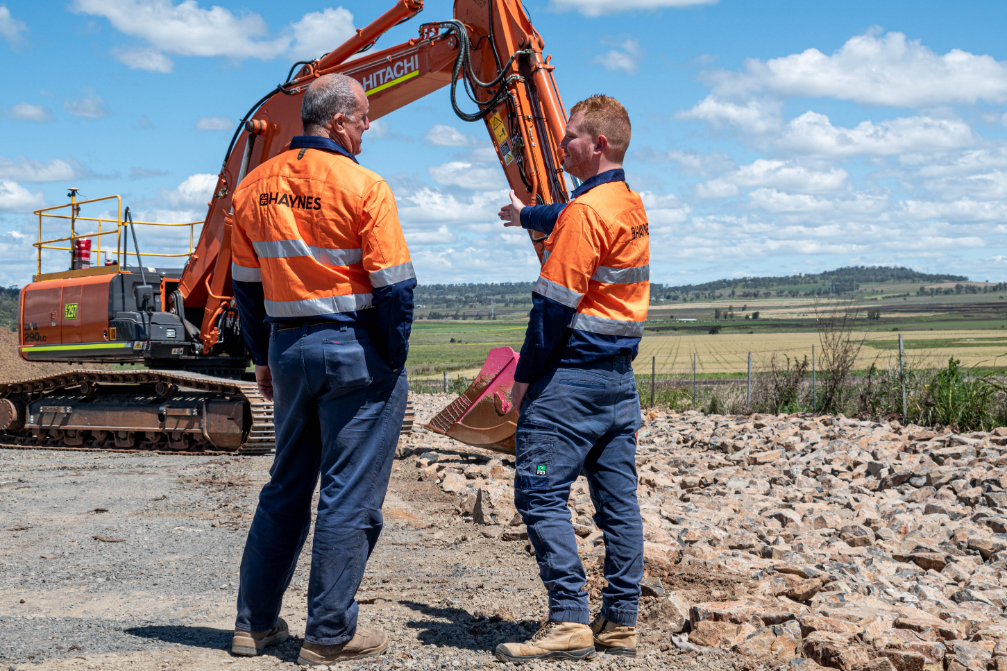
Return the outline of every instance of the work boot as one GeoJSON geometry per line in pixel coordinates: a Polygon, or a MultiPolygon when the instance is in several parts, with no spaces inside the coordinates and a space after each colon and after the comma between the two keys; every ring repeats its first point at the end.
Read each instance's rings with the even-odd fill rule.
{"type": "Polygon", "coordinates": [[[325,645],[313,643],[306,641],[302,644],[297,662],[301,665],[327,665],[346,660],[363,658],[378,655],[385,651],[388,645],[388,637],[383,631],[358,627],[353,637],[346,643],[335,645],[325,645]]]}
{"type": "Polygon", "coordinates": [[[552,659],[585,660],[592,658],[595,654],[595,649],[592,643],[592,631],[588,625],[568,622],[548,622],[526,643],[500,643],[495,650],[494,655],[499,661],[519,663],[532,660],[552,659]]]}
{"type": "Polygon", "coordinates": [[[256,632],[250,631],[235,630],[232,642],[232,654],[242,656],[255,656],[260,655],[265,647],[281,643],[287,639],[289,631],[287,624],[283,619],[279,618],[276,626],[269,630],[256,632]]]}
{"type": "Polygon", "coordinates": [[[637,648],[635,627],[618,625],[599,615],[591,625],[594,645],[598,652],[602,654],[630,657],[635,657],[637,648]]]}

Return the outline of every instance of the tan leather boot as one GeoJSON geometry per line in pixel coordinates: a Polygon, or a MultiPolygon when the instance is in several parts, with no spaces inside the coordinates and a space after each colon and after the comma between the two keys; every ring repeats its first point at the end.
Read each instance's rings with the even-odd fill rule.
{"type": "Polygon", "coordinates": [[[288,636],[289,630],[285,621],[280,617],[275,627],[269,630],[256,632],[235,630],[232,642],[232,654],[242,656],[255,656],[260,655],[265,647],[282,643],[288,636]]]}
{"type": "Polygon", "coordinates": [[[503,643],[497,646],[494,655],[499,661],[519,663],[532,660],[551,659],[584,660],[592,658],[595,654],[595,648],[592,642],[592,631],[588,625],[576,623],[547,622],[527,643],[503,643]]]}
{"type": "Polygon", "coordinates": [[[322,645],[305,641],[302,645],[297,662],[301,665],[327,665],[346,660],[364,658],[378,655],[385,651],[388,645],[388,639],[386,634],[380,630],[359,627],[351,640],[345,643],[337,645],[322,645]]]}
{"type": "Polygon", "coordinates": [[[635,657],[637,645],[635,627],[618,625],[611,622],[599,615],[590,626],[594,636],[594,645],[597,651],[602,654],[631,657],[635,657]]]}

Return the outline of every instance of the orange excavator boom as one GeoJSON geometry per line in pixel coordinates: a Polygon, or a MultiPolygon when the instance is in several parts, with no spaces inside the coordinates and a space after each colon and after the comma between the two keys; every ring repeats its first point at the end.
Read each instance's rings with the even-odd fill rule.
{"type": "MultiPolygon", "coordinates": [[[[302,93],[316,78],[336,71],[361,81],[370,101],[370,119],[375,120],[448,85],[454,112],[465,121],[485,123],[507,181],[524,202],[547,204],[568,200],[559,147],[567,121],[548,57],[543,56],[544,43],[518,0],[456,0],[453,19],[421,24],[418,37],[376,52],[367,51],[391,28],[417,15],[423,8],[423,0],[398,0],[395,5],[336,49],[314,61],[295,64],[303,66],[253,106],[240,123],[227,150],[198,244],[178,284],[186,307],[203,307],[199,338],[207,355],[219,345],[228,311],[233,309],[230,270],[231,195],[247,172],[286,149],[293,137],[301,132],[300,110],[302,93]]],[[[472,444],[495,445],[506,450],[513,442],[514,411],[505,398],[517,356],[512,352],[493,355],[472,389],[431,427],[472,444]]],[[[541,260],[544,240],[532,233],[532,242],[541,260]]]]}

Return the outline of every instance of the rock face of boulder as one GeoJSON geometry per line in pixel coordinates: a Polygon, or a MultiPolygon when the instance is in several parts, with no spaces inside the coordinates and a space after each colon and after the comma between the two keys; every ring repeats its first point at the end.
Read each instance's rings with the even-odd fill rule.
{"type": "MultiPolygon", "coordinates": [[[[726,416],[650,411],[638,434],[639,497],[645,530],[645,567],[651,579],[644,587],[641,615],[652,633],[644,644],[675,646],[716,647],[774,664],[799,656],[827,668],[938,671],[1007,668],[1007,431],[964,434],[833,416],[726,416]],[[679,579],[703,574],[703,581],[679,579]]],[[[413,438],[420,478],[436,479],[444,490],[458,496],[458,511],[495,538],[521,541],[528,536],[513,508],[513,460],[475,451],[456,444],[413,438]]],[[[605,543],[593,520],[594,510],[585,480],[577,480],[568,505],[592,588],[596,591],[605,543]]]]}

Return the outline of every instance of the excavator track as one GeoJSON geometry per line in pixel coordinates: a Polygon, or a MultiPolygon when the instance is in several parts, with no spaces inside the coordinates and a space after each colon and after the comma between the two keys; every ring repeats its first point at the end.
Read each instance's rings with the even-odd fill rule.
{"type": "MultiPolygon", "coordinates": [[[[273,403],[264,399],[254,383],[215,377],[184,371],[148,370],[101,370],[77,369],[62,373],[0,383],[0,423],[5,429],[0,439],[0,448],[78,451],[141,452],[163,454],[210,455],[228,454],[247,455],[267,454],[275,450],[273,403]],[[86,421],[87,413],[96,409],[108,411],[104,406],[126,398],[124,409],[115,416],[125,419],[115,426],[86,421]],[[214,434],[212,426],[224,426],[230,433],[214,434]],[[105,389],[120,393],[104,396],[106,404],[98,403],[105,389]],[[134,425],[146,422],[146,426],[129,426],[130,418],[134,425]],[[237,432],[226,420],[242,428],[237,432]],[[73,421],[84,416],[84,424],[73,421]],[[240,421],[234,416],[239,413],[244,416],[240,421]]],[[[414,415],[410,403],[400,433],[411,433],[414,415]]]]}

